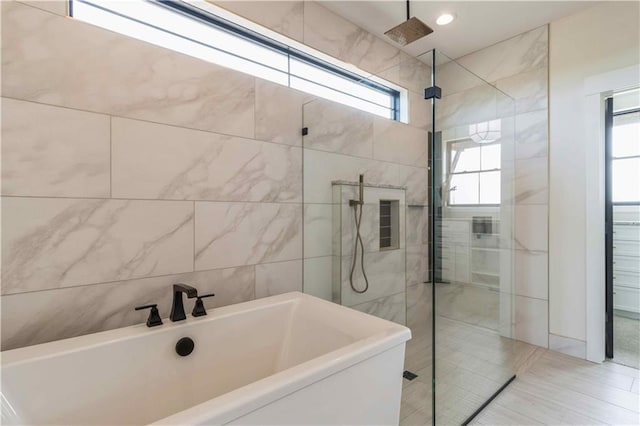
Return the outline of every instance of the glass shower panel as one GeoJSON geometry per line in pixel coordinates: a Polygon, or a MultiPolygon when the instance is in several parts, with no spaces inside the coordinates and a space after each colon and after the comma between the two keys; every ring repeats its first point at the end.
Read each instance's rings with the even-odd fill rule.
{"type": "Polygon", "coordinates": [[[417,376],[413,380],[403,379],[404,386],[401,420],[410,424],[432,424],[432,288],[429,283],[428,240],[428,142],[433,129],[430,103],[424,99],[423,91],[431,82],[431,56],[399,62],[369,77],[371,81],[389,85],[400,92],[400,122],[322,99],[312,100],[303,106],[304,260],[304,292],[411,327],[413,338],[407,343],[405,369],[417,376]]]}
{"type": "Polygon", "coordinates": [[[442,98],[435,101],[434,145],[432,152],[435,176],[432,197],[434,203],[435,285],[435,303],[436,392],[435,415],[437,424],[462,424],[514,375],[520,358],[520,344],[514,339],[513,303],[514,273],[513,243],[514,215],[514,100],[438,51],[435,56],[435,84],[442,89],[442,98]]]}

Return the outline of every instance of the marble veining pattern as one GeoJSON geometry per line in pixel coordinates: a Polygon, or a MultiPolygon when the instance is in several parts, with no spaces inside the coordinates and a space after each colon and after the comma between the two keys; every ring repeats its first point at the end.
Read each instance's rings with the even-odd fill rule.
{"type": "Polygon", "coordinates": [[[110,118],[106,116],[10,99],[2,98],[2,195],[85,197],[105,198],[110,196],[110,155],[109,151],[110,135],[110,118]]]}
{"type": "Polygon", "coordinates": [[[333,233],[333,206],[325,204],[304,204],[304,254],[305,258],[319,257],[324,256],[331,256],[333,252],[333,243],[332,239],[333,233]]]}
{"type": "Polygon", "coordinates": [[[2,90],[5,96],[103,113],[247,137],[254,137],[254,78],[210,63],[68,18],[55,15],[15,2],[2,2],[3,27],[2,48],[2,90]]]}
{"type": "Polygon", "coordinates": [[[314,98],[312,96],[281,85],[256,78],[255,105],[255,138],[260,140],[297,146],[302,146],[302,113],[304,103],[314,98]]]}
{"type": "Polygon", "coordinates": [[[406,295],[404,291],[390,296],[386,296],[372,301],[357,305],[352,306],[353,309],[401,324],[406,324],[406,312],[405,305],[406,295]]]}
{"type": "Polygon", "coordinates": [[[548,26],[544,25],[536,29],[521,34],[474,53],[465,56],[457,60],[462,66],[470,70],[483,79],[490,82],[494,82],[503,78],[522,73],[540,67],[546,67],[548,63],[548,26]]]}
{"type": "Polygon", "coordinates": [[[419,94],[423,94],[424,89],[431,86],[431,66],[422,60],[430,62],[430,58],[428,54],[426,58],[420,57],[418,58],[412,57],[402,52],[401,56],[401,60],[398,67],[399,71],[399,81],[401,86],[414,93],[419,94]]]}
{"type": "Polygon", "coordinates": [[[68,12],[68,8],[69,0],[16,0],[22,3],[34,7],[62,16],[67,16],[68,12]]]}
{"type": "Polygon", "coordinates": [[[406,274],[407,286],[421,284],[429,280],[429,268],[428,261],[429,257],[428,245],[421,245],[419,246],[408,246],[406,250],[406,274]]]}
{"type": "Polygon", "coordinates": [[[546,66],[541,67],[499,80],[495,83],[496,87],[515,99],[515,109],[517,114],[540,110],[546,110],[548,106],[548,70],[546,66]]]}
{"type": "Polygon", "coordinates": [[[373,156],[376,159],[418,167],[427,167],[428,132],[396,121],[376,117],[374,121],[373,156]]]}
{"type": "Polygon", "coordinates": [[[187,202],[56,199],[30,198],[3,198],[2,291],[5,294],[118,280],[191,271],[193,266],[193,203],[187,202]]]}
{"type": "Polygon", "coordinates": [[[516,159],[523,159],[537,157],[546,157],[548,154],[548,137],[547,133],[548,125],[548,114],[547,110],[541,110],[523,114],[520,114],[515,117],[516,141],[516,159]]]}
{"type": "Polygon", "coordinates": [[[373,115],[353,108],[341,105],[325,100],[316,100],[304,105],[303,112],[304,125],[308,130],[309,134],[303,137],[303,144],[305,148],[339,153],[368,158],[373,158],[373,115]]]}
{"type": "Polygon", "coordinates": [[[515,207],[515,238],[516,248],[525,250],[540,251],[546,252],[548,249],[548,207],[545,205],[523,205],[515,207]]]}
{"type": "Polygon", "coordinates": [[[333,301],[333,283],[332,272],[333,256],[324,256],[326,257],[304,258],[303,283],[303,287],[304,293],[330,301],[333,301]]]}
{"type": "Polygon", "coordinates": [[[200,270],[297,259],[301,258],[302,248],[302,206],[293,204],[247,203],[224,203],[196,202],[195,213],[195,269],[200,270]]]}
{"type": "Polygon", "coordinates": [[[546,156],[522,160],[516,160],[515,177],[515,196],[516,204],[548,204],[548,169],[546,156]]]}
{"type": "Polygon", "coordinates": [[[295,291],[302,291],[303,286],[302,267],[302,260],[289,261],[273,263],[261,264],[255,266],[255,284],[256,298],[267,297],[279,294],[295,291]]]}
{"type": "Polygon", "coordinates": [[[426,205],[428,198],[428,187],[423,183],[427,181],[428,173],[427,169],[380,161],[372,160],[313,150],[305,149],[303,163],[305,178],[303,183],[304,187],[304,203],[332,203],[332,197],[331,182],[338,180],[354,181],[361,173],[365,175],[366,182],[373,185],[386,184],[407,188],[406,195],[406,204],[413,204],[426,205]]]}
{"type": "Polygon", "coordinates": [[[113,196],[124,198],[235,201],[264,201],[301,202],[302,153],[300,148],[256,141],[229,136],[138,121],[114,118],[112,135],[113,145],[113,196]]]}
{"type": "Polygon", "coordinates": [[[313,1],[304,1],[304,43],[325,53],[353,64],[361,69],[372,73],[376,73],[389,67],[390,64],[397,65],[400,59],[400,50],[379,38],[339,16],[313,1]]]}
{"type": "MultiPolygon", "coordinates": [[[[371,301],[378,298],[398,293],[406,289],[405,258],[405,249],[397,249],[395,250],[383,251],[376,253],[368,253],[365,257],[365,267],[369,283],[369,289],[366,293],[358,294],[351,289],[349,279],[353,256],[343,256],[341,264],[342,284],[342,294],[341,296],[342,304],[346,306],[352,306],[371,301]]],[[[363,289],[365,284],[360,265],[360,259],[357,259],[356,268],[354,272],[354,286],[359,289],[363,289]]]]}
{"type": "Polygon", "coordinates": [[[299,41],[303,41],[303,1],[216,1],[208,0],[236,14],[244,17],[261,25],[279,33],[299,41]]]}
{"type": "MultiPolygon", "coordinates": [[[[200,294],[215,293],[216,297],[203,299],[208,310],[227,305],[251,300],[255,298],[254,281],[254,266],[187,273],[84,286],[9,295],[4,295],[1,300],[2,316],[2,350],[4,350],[123,327],[137,324],[143,328],[149,311],[134,311],[135,306],[156,303],[162,318],[168,318],[171,309],[173,284],[182,282],[196,287],[200,294]],[[46,313],[46,321],[34,312],[46,313]]],[[[193,302],[185,300],[185,310],[189,311],[193,302]]]]}

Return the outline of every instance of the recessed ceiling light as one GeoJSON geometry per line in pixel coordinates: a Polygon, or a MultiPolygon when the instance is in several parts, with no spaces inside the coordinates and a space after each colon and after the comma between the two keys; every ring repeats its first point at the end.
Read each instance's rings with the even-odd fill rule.
{"type": "Polygon", "coordinates": [[[436,21],[437,24],[442,26],[451,23],[455,18],[455,14],[449,13],[444,13],[438,17],[436,21]]]}

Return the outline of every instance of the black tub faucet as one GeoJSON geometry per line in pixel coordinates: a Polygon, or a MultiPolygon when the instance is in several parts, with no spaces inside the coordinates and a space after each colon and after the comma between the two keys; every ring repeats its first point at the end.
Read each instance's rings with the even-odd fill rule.
{"type": "Polygon", "coordinates": [[[184,320],[186,319],[186,317],[184,309],[182,293],[186,293],[188,298],[193,298],[197,297],[197,291],[194,287],[184,284],[179,283],[173,285],[173,298],[172,309],[170,315],[170,320],[174,322],[184,320]]]}

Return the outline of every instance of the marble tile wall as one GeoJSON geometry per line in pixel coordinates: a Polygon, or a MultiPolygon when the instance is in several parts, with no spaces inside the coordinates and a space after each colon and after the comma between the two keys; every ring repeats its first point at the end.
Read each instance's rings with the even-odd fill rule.
{"type": "MultiPolygon", "coordinates": [[[[360,294],[352,289],[350,280],[356,231],[353,207],[349,206],[349,200],[358,198],[358,186],[341,184],[333,186],[335,212],[340,212],[332,219],[334,230],[334,266],[339,268],[339,274],[334,274],[333,288],[340,290],[340,304],[378,316],[404,324],[406,323],[406,213],[405,190],[400,188],[382,188],[374,186],[366,186],[363,191],[364,207],[360,228],[364,249],[364,267],[370,288],[364,293],[360,294]],[[397,234],[398,243],[396,248],[384,249],[380,248],[380,200],[397,200],[397,234]]],[[[363,289],[366,284],[363,275],[359,250],[353,276],[353,283],[356,289],[363,289]]]]}
{"type": "MultiPolygon", "coordinates": [[[[513,198],[505,201],[513,206],[515,251],[514,256],[515,279],[511,288],[511,297],[515,310],[512,327],[517,339],[545,347],[549,347],[548,324],[548,111],[548,26],[543,26],[460,58],[456,62],[513,98],[515,103],[515,150],[512,154],[513,176],[513,198]]],[[[442,65],[439,75],[438,85],[443,88],[443,108],[438,112],[437,123],[447,134],[460,133],[460,126],[492,118],[500,114],[500,102],[493,87],[486,85],[455,64],[442,65]]]]}
{"type": "MultiPolygon", "coordinates": [[[[430,106],[418,93],[430,78],[430,70],[423,62],[406,57],[406,62],[385,69],[380,75],[398,82],[416,97],[409,110],[417,111],[414,116],[409,115],[409,123],[395,122],[324,100],[318,100],[305,104],[303,111],[304,127],[308,128],[308,135],[303,137],[303,189],[305,209],[304,219],[305,247],[305,291],[381,317],[402,323],[408,323],[407,310],[407,286],[414,286],[412,294],[422,294],[415,285],[423,286],[428,277],[427,250],[427,215],[428,195],[427,143],[430,106]],[[361,230],[366,252],[365,265],[370,283],[370,291],[360,296],[350,289],[348,277],[352,261],[354,230],[352,210],[348,205],[348,198],[356,198],[355,187],[350,187],[349,196],[335,196],[332,181],[356,182],[359,174],[364,174],[365,182],[373,188],[365,187],[365,203],[361,230]],[[405,188],[402,205],[401,227],[406,227],[406,238],[402,237],[400,250],[380,251],[378,236],[378,201],[385,191],[398,191],[394,189],[374,189],[389,185],[405,188]],[[340,244],[332,244],[328,236],[337,234],[340,244]]],[[[357,281],[362,282],[362,275],[357,267],[355,275],[357,281]]]]}
{"type": "MultiPolygon", "coordinates": [[[[67,1],[2,1],[2,297],[2,350],[10,349],[144,322],[147,313],[132,310],[137,304],[158,303],[162,316],[169,315],[171,283],[186,282],[217,296],[205,301],[209,308],[302,289],[303,278],[312,294],[326,290],[319,284],[332,274],[322,243],[332,241],[323,206],[305,206],[314,218],[319,245],[305,245],[304,249],[319,256],[303,260],[302,107],[312,96],[65,17],[67,1]]],[[[400,51],[313,2],[272,2],[220,2],[221,6],[372,73],[400,63],[400,51]]],[[[417,187],[423,169],[373,160],[373,125],[371,121],[370,151],[363,155],[379,175],[390,174],[417,187]]],[[[340,144],[333,144],[318,140],[328,153],[339,152],[340,144]]],[[[383,157],[389,157],[383,142],[377,141],[383,157]]],[[[365,312],[377,309],[373,305],[361,307],[365,312]]]]}

